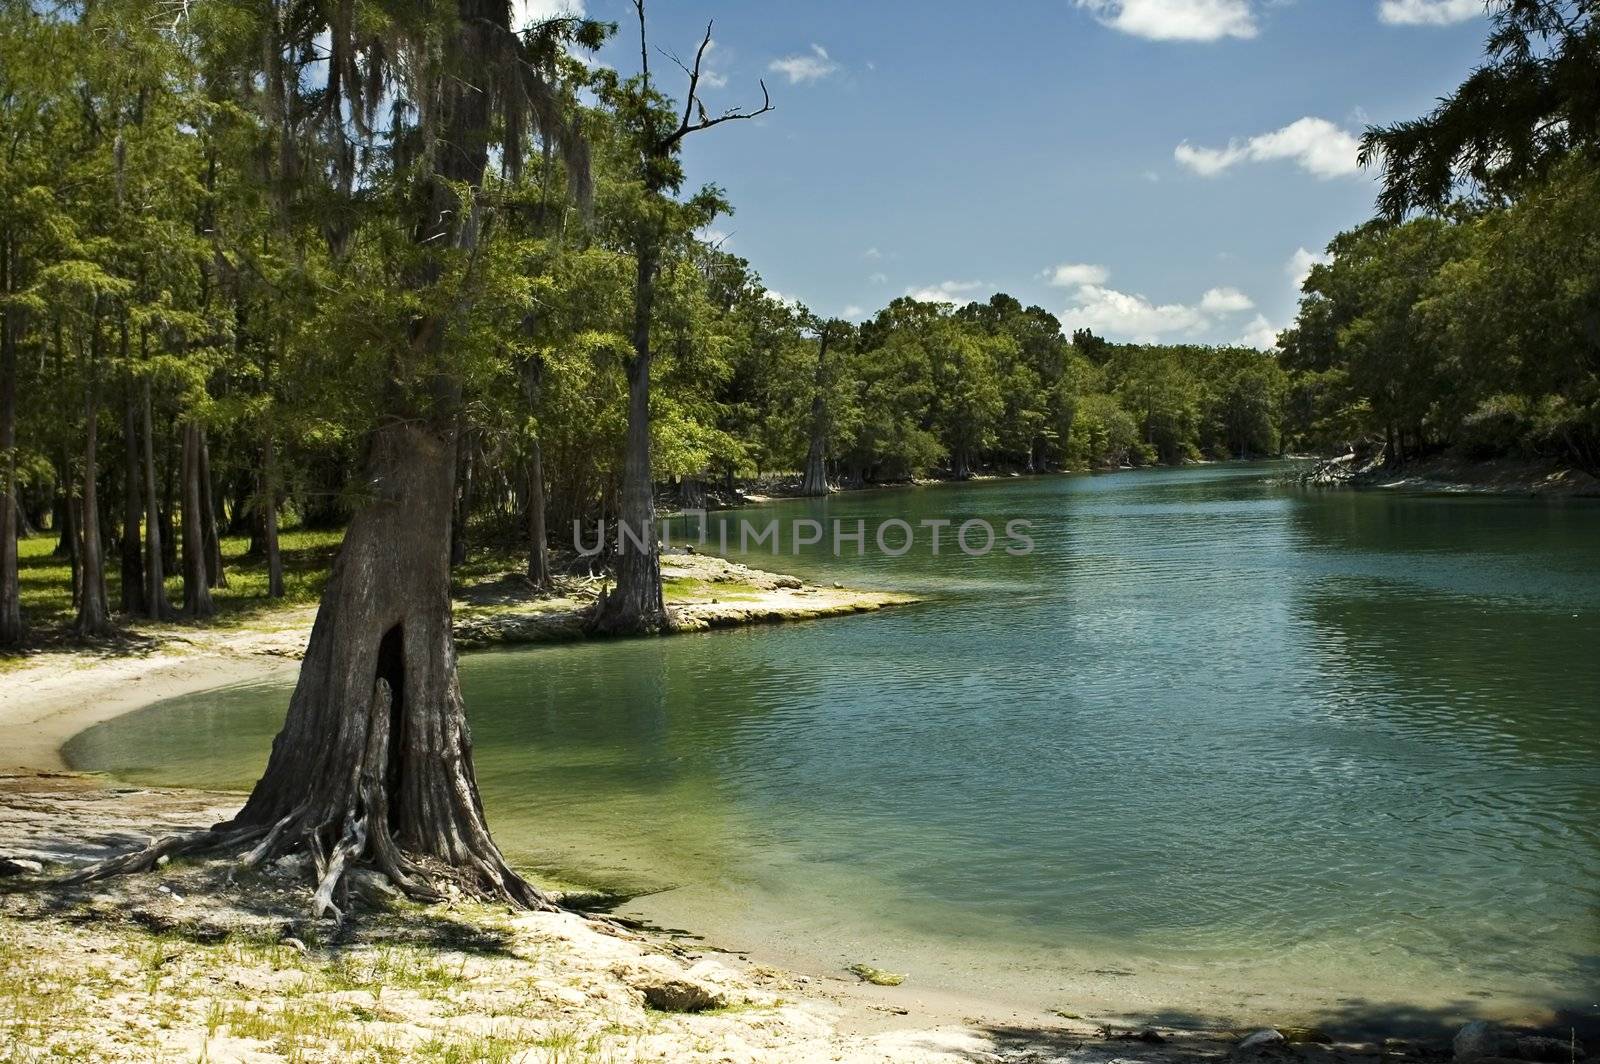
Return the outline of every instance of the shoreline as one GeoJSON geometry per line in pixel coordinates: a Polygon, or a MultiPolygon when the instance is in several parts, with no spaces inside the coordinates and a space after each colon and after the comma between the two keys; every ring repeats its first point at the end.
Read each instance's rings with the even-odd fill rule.
{"type": "Polygon", "coordinates": [[[1600,499],[1600,479],[1577,469],[1557,463],[1504,459],[1471,462],[1445,455],[1411,461],[1394,469],[1378,465],[1358,466],[1354,455],[1336,456],[1293,456],[1290,460],[1304,463],[1294,478],[1304,485],[1320,487],[1349,487],[1361,489],[1508,498],[1567,499],[1600,499]]]}
{"type": "MultiPolygon", "coordinates": [[[[184,860],[143,873],[42,893],[0,891],[0,1005],[12,1004],[13,1029],[39,1026],[39,1051],[88,1052],[97,1060],[167,1059],[239,1061],[390,1059],[398,1044],[426,1060],[447,1044],[445,1060],[590,1061],[844,1061],[853,1064],[1172,1064],[1252,1058],[1245,1040],[1269,1036],[1262,1059],[1341,1064],[1430,1064],[1447,1058],[1451,1027],[1400,1022],[1392,1032],[1324,1030],[1290,1010],[1259,1004],[1245,1026],[1132,995],[1117,1008],[1071,1012],[1008,999],[978,985],[954,989],[909,976],[903,985],[878,985],[840,969],[794,963],[793,951],[738,944],[629,918],[593,920],[577,913],[521,913],[461,899],[424,907],[397,900],[362,878],[351,888],[362,904],[341,927],[305,915],[311,889],[302,860],[239,874],[231,860],[184,860]],[[53,1028],[25,1013],[17,998],[76,993],[42,1008],[53,1028]],[[529,1053],[504,1053],[514,1039],[529,1053]]],[[[67,865],[123,853],[160,835],[212,823],[233,813],[242,797],[232,792],[123,786],[101,775],[0,772],[0,855],[67,865]]],[[[1119,971],[1094,977],[1114,998],[1119,971]]]]}
{"type": "MultiPolygon", "coordinates": [[[[280,677],[297,669],[318,607],[286,606],[258,619],[259,625],[245,628],[164,625],[142,633],[149,642],[43,650],[26,655],[0,676],[0,734],[4,739],[0,770],[71,771],[61,749],[86,729],[165,699],[225,686],[280,677]]],[[[919,601],[908,594],[820,586],[789,576],[755,569],[711,555],[663,555],[663,575],[682,591],[668,601],[678,623],[661,637],[732,627],[814,620],[864,613],[919,601]]],[[[454,626],[459,650],[591,639],[582,629],[582,614],[597,592],[582,584],[551,597],[531,600],[514,582],[503,579],[466,588],[455,602],[454,626]]]]}

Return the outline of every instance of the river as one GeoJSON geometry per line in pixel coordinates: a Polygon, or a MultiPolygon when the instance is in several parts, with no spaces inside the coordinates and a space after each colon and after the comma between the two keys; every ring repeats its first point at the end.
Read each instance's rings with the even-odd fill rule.
{"type": "MultiPolygon", "coordinates": [[[[1283,465],[1249,464],[862,492],[772,505],[729,517],[866,521],[867,548],[758,551],[740,560],[813,578],[918,593],[923,603],[854,618],[677,637],[513,649],[466,656],[462,676],[489,822],[513,862],[642,894],[622,910],[799,968],[835,972],[852,961],[908,973],[908,986],[1081,1013],[1240,1021],[1288,1014],[1350,1026],[1481,1010],[1505,1014],[1593,1007],[1600,963],[1600,504],[1302,488],[1285,482],[1283,465]],[[967,556],[947,541],[933,556],[921,520],[1031,521],[1032,553],[967,556]],[[918,545],[898,558],[880,552],[869,530],[893,517],[918,529],[918,545]]],[[[248,788],[288,703],[286,686],[249,685],[174,700],[91,729],[68,747],[72,763],[140,782],[248,788]]]]}

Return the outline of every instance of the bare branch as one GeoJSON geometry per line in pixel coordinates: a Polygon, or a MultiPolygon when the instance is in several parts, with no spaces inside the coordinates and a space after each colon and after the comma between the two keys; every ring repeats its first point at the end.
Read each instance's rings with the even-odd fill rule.
{"type": "Polygon", "coordinates": [[[657,150],[664,152],[668,150],[689,134],[710,128],[728,121],[753,119],[774,109],[770,99],[770,93],[762,78],[759,83],[763,94],[763,104],[755,110],[743,111],[733,108],[714,118],[706,116],[702,108],[700,119],[691,124],[686,115],[680,127],[662,141],[657,150]]]}
{"type": "Polygon", "coordinates": [[[643,81],[643,92],[648,96],[650,85],[650,79],[648,61],[648,50],[646,40],[646,30],[644,0],[634,0],[639,26],[641,62],[641,73],[643,81]]]}

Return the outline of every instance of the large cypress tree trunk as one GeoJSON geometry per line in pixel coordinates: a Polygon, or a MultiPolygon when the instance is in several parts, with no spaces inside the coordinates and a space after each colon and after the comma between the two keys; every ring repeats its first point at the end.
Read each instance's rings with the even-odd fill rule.
{"type": "Polygon", "coordinates": [[[96,321],[92,326],[94,333],[84,391],[86,421],[82,502],[82,544],[79,607],[75,627],[79,636],[101,636],[111,631],[104,575],[101,523],[97,497],[98,465],[98,405],[93,348],[98,346],[99,327],[96,321]]]}
{"type": "Polygon", "coordinates": [[[651,353],[649,332],[653,306],[656,265],[654,247],[644,240],[637,257],[633,338],[634,356],[628,360],[629,407],[617,548],[616,586],[600,599],[591,625],[598,631],[616,634],[635,634],[659,630],[667,621],[655,528],[654,497],[651,465],[649,409],[651,353]]]}
{"type": "Polygon", "coordinates": [[[354,516],[323,596],[284,729],[275,741],[267,768],[232,827],[269,832],[274,843],[258,856],[308,840],[314,854],[323,853],[324,883],[337,862],[366,857],[412,895],[427,896],[426,874],[410,855],[437,858],[464,875],[473,891],[531,907],[548,908],[552,903],[508,868],[487,830],[472,767],[471,743],[458,684],[452,635],[447,540],[452,522],[454,445],[419,426],[393,424],[376,432],[368,467],[375,498],[354,516]]]}
{"type": "MultiPolygon", "coordinates": [[[[19,505],[15,453],[16,439],[16,311],[0,309],[0,646],[14,646],[21,643],[25,635],[21,612],[18,566],[19,505]]],[[[10,240],[0,241],[0,291],[9,291],[11,286],[10,240]]]]}
{"type": "Polygon", "coordinates": [[[200,478],[201,460],[201,431],[197,422],[187,421],[183,427],[181,482],[182,486],[182,531],[184,594],[183,613],[191,620],[210,618],[215,611],[211,596],[205,547],[200,478]]]}
{"type": "Polygon", "coordinates": [[[126,383],[123,414],[124,459],[123,464],[123,525],[120,539],[121,609],[131,615],[141,615],[147,611],[140,524],[143,518],[142,488],[140,482],[140,457],[137,427],[137,414],[133,384],[130,378],[126,383]]]}

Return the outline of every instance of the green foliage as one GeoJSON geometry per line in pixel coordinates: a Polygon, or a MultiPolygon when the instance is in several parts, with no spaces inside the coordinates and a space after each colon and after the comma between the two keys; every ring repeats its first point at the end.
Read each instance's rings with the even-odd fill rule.
{"type": "Polygon", "coordinates": [[[1457,443],[1472,457],[1545,457],[1600,469],[1600,270],[1600,168],[1575,155],[1506,207],[1422,217],[1398,224],[1375,222],[1341,235],[1330,246],[1332,261],[1311,270],[1296,326],[1286,337],[1284,361],[1296,373],[1291,388],[1292,433],[1313,446],[1372,434],[1384,436],[1398,456],[1457,443]]]}

